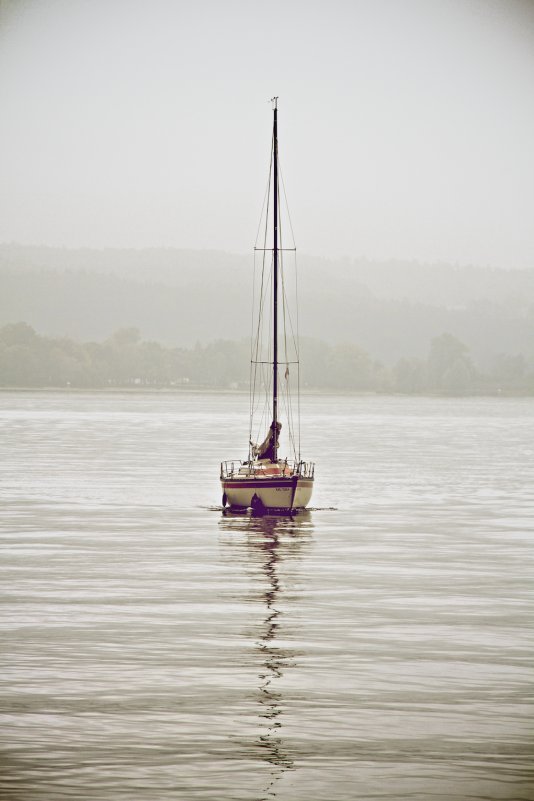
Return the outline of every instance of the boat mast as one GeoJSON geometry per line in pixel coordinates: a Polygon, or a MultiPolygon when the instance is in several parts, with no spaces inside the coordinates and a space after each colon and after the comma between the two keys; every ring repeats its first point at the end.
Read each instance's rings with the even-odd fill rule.
{"type": "Polygon", "coordinates": [[[273,462],[277,462],[277,446],[278,396],[278,282],[278,167],[277,109],[277,97],[273,97],[273,105],[274,117],[273,126],[273,235],[274,239],[273,244],[273,462]]]}

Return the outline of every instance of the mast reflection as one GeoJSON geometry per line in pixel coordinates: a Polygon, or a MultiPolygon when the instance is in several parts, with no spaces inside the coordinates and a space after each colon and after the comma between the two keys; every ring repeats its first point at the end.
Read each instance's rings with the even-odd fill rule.
{"type": "Polygon", "coordinates": [[[280,645],[280,633],[284,633],[286,642],[290,637],[288,613],[280,608],[283,602],[288,603],[288,591],[294,586],[295,574],[294,566],[311,539],[312,526],[310,512],[303,512],[291,517],[262,516],[256,517],[246,514],[237,514],[225,509],[220,524],[221,530],[230,536],[221,538],[230,547],[243,549],[247,556],[246,564],[253,569],[253,577],[256,581],[259,570],[264,580],[262,589],[259,594],[254,596],[264,607],[264,616],[258,628],[254,651],[259,655],[257,699],[260,708],[258,714],[261,732],[253,744],[256,755],[271,766],[270,782],[264,797],[276,798],[275,786],[285,772],[294,769],[294,758],[283,738],[283,718],[286,708],[286,702],[279,688],[280,681],[286,671],[297,666],[297,650],[280,645]]]}

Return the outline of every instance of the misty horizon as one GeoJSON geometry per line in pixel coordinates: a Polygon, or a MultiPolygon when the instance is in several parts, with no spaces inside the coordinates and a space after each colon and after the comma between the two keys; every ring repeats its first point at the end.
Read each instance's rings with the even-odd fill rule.
{"type": "MultiPolygon", "coordinates": [[[[186,251],[175,249],[125,250],[60,249],[0,245],[0,282],[5,290],[0,296],[0,326],[25,322],[45,337],[67,337],[79,341],[104,341],[120,328],[138,328],[143,337],[169,347],[189,348],[222,340],[239,341],[251,335],[250,305],[253,294],[253,256],[206,251],[186,251]]],[[[527,375],[533,368],[532,326],[534,319],[534,270],[507,270],[442,264],[431,266],[415,262],[374,262],[363,260],[328,260],[301,255],[298,260],[299,336],[332,344],[351,343],[392,368],[402,358],[426,359],[431,341],[447,332],[465,344],[478,368],[491,373],[503,358],[520,359],[527,375]]],[[[306,353],[305,362],[316,357],[306,353]]]]}

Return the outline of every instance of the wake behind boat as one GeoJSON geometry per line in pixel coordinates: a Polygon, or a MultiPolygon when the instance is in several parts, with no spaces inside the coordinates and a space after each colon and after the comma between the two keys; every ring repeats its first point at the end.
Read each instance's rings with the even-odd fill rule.
{"type": "Polygon", "coordinates": [[[255,247],[255,254],[261,253],[261,274],[257,299],[257,318],[254,323],[251,359],[249,451],[247,460],[230,460],[222,463],[220,476],[223,493],[222,503],[234,509],[251,508],[258,512],[267,511],[288,512],[305,508],[311,499],[314,477],[314,464],[300,459],[300,365],[298,343],[298,325],[293,326],[282,253],[287,250],[295,254],[295,248],[281,247],[282,232],[280,208],[277,98],[273,98],[273,130],[269,180],[265,204],[265,222],[263,247],[255,247]],[[279,453],[283,416],[286,425],[292,458],[280,458],[279,453]],[[269,420],[268,413],[271,420],[266,436],[258,445],[253,441],[254,434],[266,430],[269,420]],[[296,374],[297,408],[295,414],[291,383],[292,375],[296,374]],[[270,221],[272,225],[273,248],[266,247],[270,221]],[[279,322],[279,303],[280,299],[282,308],[279,322]],[[265,399],[263,406],[259,400],[260,395],[265,399]],[[296,414],[297,426],[293,423],[296,414]],[[266,254],[271,254],[269,261],[266,254]]]}

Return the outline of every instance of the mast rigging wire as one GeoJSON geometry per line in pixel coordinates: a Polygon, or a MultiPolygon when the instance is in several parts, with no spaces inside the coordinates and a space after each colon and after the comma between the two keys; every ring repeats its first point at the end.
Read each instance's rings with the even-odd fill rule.
{"type": "MultiPolygon", "coordinates": [[[[271,191],[275,143],[273,130],[267,187],[264,195],[254,248],[254,260],[250,378],[249,421],[249,462],[252,457],[251,442],[255,433],[255,441],[263,441],[262,428],[269,425],[269,395],[272,389],[273,371],[267,368],[273,365],[272,354],[272,339],[273,333],[269,324],[273,309],[273,294],[274,248],[266,248],[271,214],[271,191]],[[265,399],[258,421],[262,393],[265,399]],[[268,251],[272,254],[269,268],[266,257],[268,251]],[[258,247],[261,230],[264,247],[258,247]],[[262,252],[261,259],[256,260],[256,252],[262,252]],[[270,314],[265,323],[266,305],[270,314]],[[256,277],[261,263],[261,276],[256,277]],[[259,295],[255,290],[259,281],[259,295]],[[258,316],[256,325],[255,318],[256,311],[258,316]]],[[[285,204],[280,203],[281,193],[278,185],[278,219],[279,245],[277,249],[281,292],[284,359],[278,359],[279,368],[285,366],[284,381],[280,383],[280,395],[286,420],[290,448],[296,460],[300,461],[300,358],[298,342],[299,319],[297,302],[295,325],[288,300],[286,284],[284,251],[295,252],[293,259],[295,275],[295,301],[298,297],[297,265],[295,240],[283,176],[278,155],[278,165],[285,204]],[[297,429],[295,432],[292,390],[294,384],[289,365],[296,365],[297,391],[297,429]],[[282,208],[287,218],[293,247],[283,248],[282,208]],[[290,354],[290,342],[295,358],[290,354]]]]}

